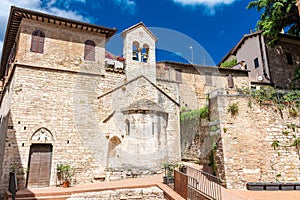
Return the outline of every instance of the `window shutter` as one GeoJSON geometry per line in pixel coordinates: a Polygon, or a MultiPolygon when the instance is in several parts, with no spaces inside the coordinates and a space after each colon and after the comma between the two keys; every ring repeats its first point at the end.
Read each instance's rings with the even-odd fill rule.
{"type": "Polygon", "coordinates": [[[37,52],[37,42],[38,44],[37,40],[38,40],[36,35],[32,35],[31,52],[32,51],[33,52],[37,52]]]}
{"type": "Polygon", "coordinates": [[[41,31],[39,30],[37,30],[33,32],[32,35],[31,49],[29,49],[33,52],[38,53],[43,53],[44,45],[45,34],[41,31]]]}
{"type": "Polygon", "coordinates": [[[95,61],[95,46],[96,46],[94,42],[90,40],[87,40],[85,43],[84,58],[85,60],[94,61],[95,61]]]}
{"type": "Polygon", "coordinates": [[[230,88],[234,88],[234,82],[233,77],[230,73],[227,78],[228,82],[228,87],[230,88]]]}

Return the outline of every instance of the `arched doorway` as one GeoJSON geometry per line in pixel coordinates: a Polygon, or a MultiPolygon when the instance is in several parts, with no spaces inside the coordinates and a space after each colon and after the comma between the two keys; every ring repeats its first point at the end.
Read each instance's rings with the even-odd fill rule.
{"type": "Polygon", "coordinates": [[[27,188],[49,187],[50,183],[51,168],[52,158],[52,153],[53,149],[52,142],[53,144],[53,139],[52,135],[48,129],[44,128],[40,128],[32,135],[31,140],[32,145],[30,147],[28,167],[27,186],[27,188]]]}
{"type": "Polygon", "coordinates": [[[107,162],[108,160],[107,166],[108,168],[112,168],[116,167],[120,164],[121,154],[121,140],[116,136],[115,136],[111,138],[108,144],[108,155],[107,162]]]}

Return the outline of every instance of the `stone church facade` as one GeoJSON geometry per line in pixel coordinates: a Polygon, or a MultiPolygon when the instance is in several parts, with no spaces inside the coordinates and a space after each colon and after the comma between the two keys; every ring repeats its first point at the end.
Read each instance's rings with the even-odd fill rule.
{"type": "Polygon", "coordinates": [[[102,176],[104,171],[135,171],[135,173],[155,173],[160,171],[164,162],[180,160],[180,149],[178,88],[173,88],[172,95],[158,87],[156,77],[155,43],[157,39],[141,22],[123,31],[124,43],[124,59],[110,59],[105,56],[105,45],[107,41],[117,30],[83,23],[18,8],[12,6],[1,64],[1,73],[4,83],[1,99],[1,168],[1,191],[7,188],[9,171],[13,168],[24,172],[21,188],[55,186],[57,182],[56,168],[58,164],[69,164],[75,168],[74,183],[87,183],[93,181],[102,176]]]}

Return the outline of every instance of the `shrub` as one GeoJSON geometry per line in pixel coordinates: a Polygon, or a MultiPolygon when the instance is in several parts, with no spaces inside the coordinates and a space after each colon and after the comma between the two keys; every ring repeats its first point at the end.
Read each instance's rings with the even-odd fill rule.
{"type": "Polygon", "coordinates": [[[238,106],[238,102],[234,103],[233,102],[230,106],[229,104],[227,111],[231,113],[232,117],[233,116],[237,115],[239,110],[238,106]]]}
{"type": "Polygon", "coordinates": [[[219,66],[222,68],[231,68],[236,65],[238,64],[238,63],[236,58],[232,58],[231,60],[224,62],[219,66]]]}

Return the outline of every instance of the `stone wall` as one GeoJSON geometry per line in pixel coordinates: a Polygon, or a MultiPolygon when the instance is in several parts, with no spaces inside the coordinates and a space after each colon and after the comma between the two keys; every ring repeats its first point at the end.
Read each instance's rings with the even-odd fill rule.
{"type": "Polygon", "coordinates": [[[299,181],[300,177],[299,169],[300,165],[299,156],[299,150],[293,146],[289,146],[294,142],[294,135],[299,138],[299,116],[295,117],[290,116],[288,108],[284,109],[282,118],[280,112],[276,106],[268,105],[258,105],[254,100],[250,100],[248,96],[234,95],[217,95],[214,100],[218,114],[213,117],[214,121],[219,122],[217,131],[221,135],[221,140],[218,145],[217,154],[219,161],[223,162],[218,169],[221,177],[226,181],[227,188],[234,189],[244,189],[247,182],[267,182],[282,181],[284,182],[299,181]],[[238,115],[232,115],[228,110],[229,105],[234,103],[238,103],[238,115]],[[274,149],[272,143],[278,140],[281,146],[274,149]],[[221,171],[225,171],[224,175],[221,171]]]}
{"type": "MultiPolygon", "coordinates": [[[[106,166],[105,160],[107,156],[102,149],[108,148],[108,141],[104,135],[104,131],[99,125],[100,116],[97,112],[97,107],[99,103],[97,97],[104,92],[112,89],[113,85],[117,85],[124,82],[124,74],[107,73],[105,77],[101,75],[87,74],[61,70],[55,70],[22,65],[15,65],[13,77],[3,95],[1,106],[1,140],[3,145],[1,145],[1,158],[3,158],[3,162],[1,162],[1,190],[6,189],[8,184],[8,175],[12,165],[17,165],[19,172],[28,170],[28,163],[30,146],[35,143],[51,143],[53,147],[50,185],[54,187],[57,183],[56,170],[56,165],[61,163],[68,164],[75,167],[75,177],[73,177],[73,183],[83,183],[93,181],[94,177],[100,176],[103,172],[106,166]],[[32,136],[42,128],[50,132],[50,136],[47,141],[35,141],[32,136]]],[[[22,181],[21,189],[25,187],[27,173],[21,177],[22,181]]]]}
{"type": "MultiPolygon", "coordinates": [[[[279,44],[273,47],[271,47],[267,46],[268,59],[272,82],[274,83],[275,87],[286,88],[291,88],[291,82],[294,76],[295,72],[296,69],[300,67],[300,42],[298,41],[286,39],[283,38],[279,43],[279,44]],[[287,59],[286,54],[288,53],[291,55],[293,64],[291,65],[287,63],[287,59]]],[[[300,88],[300,81],[298,78],[298,80],[295,84],[294,88],[300,88]]]]}
{"type": "Polygon", "coordinates": [[[117,158],[119,165],[114,165],[110,162],[108,168],[120,168],[125,169],[127,168],[144,169],[160,170],[163,163],[169,160],[171,161],[180,160],[180,153],[179,116],[179,107],[177,103],[156,87],[144,77],[139,78],[121,86],[121,87],[100,96],[99,102],[98,113],[102,113],[100,126],[106,131],[105,134],[109,140],[114,137],[119,138],[121,142],[120,151],[117,158]],[[149,108],[148,102],[156,106],[156,108],[149,108]],[[129,125],[130,133],[128,131],[126,121],[129,125]],[[135,109],[138,105],[139,109],[135,109]]]}
{"type": "Polygon", "coordinates": [[[7,185],[7,177],[12,159],[20,160],[24,168],[28,167],[29,150],[32,143],[32,136],[38,129],[43,127],[49,130],[53,138],[50,142],[53,146],[52,172],[51,179],[51,186],[56,185],[56,177],[55,170],[57,164],[62,163],[68,163],[75,167],[76,172],[75,179],[84,182],[90,182],[96,172],[104,169],[105,163],[99,162],[103,159],[101,147],[107,144],[104,134],[100,130],[96,113],[96,106],[98,103],[96,90],[98,85],[104,78],[95,76],[91,77],[84,75],[45,70],[41,69],[33,69],[30,67],[21,66],[16,68],[14,76],[14,86],[12,89],[13,95],[12,95],[10,112],[11,120],[11,127],[7,135],[5,147],[5,153],[3,165],[3,170],[5,185],[7,185]],[[93,142],[97,139],[98,143],[93,142]]]}
{"type": "Polygon", "coordinates": [[[55,69],[60,69],[93,73],[98,74],[103,74],[104,72],[105,42],[106,43],[105,35],[88,32],[75,29],[70,30],[70,28],[36,21],[32,22],[32,20],[23,18],[21,23],[17,40],[17,45],[16,62],[20,64],[26,63],[27,65],[38,66],[55,69]],[[44,49],[44,53],[35,53],[30,51],[31,45],[32,32],[36,30],[42,30],[45,34],[44,49]],[[95,50],[95,61],[88,61],[84,60],[84,48],[86,39],[94,41],[96,45],[95,50]]]}
{"type": "Polygon", "coordinates": [[[205,106],[207,102],[207,95],[213,91],[223,89],[228,89],[228,82],[227,77],[229,74],[233,75],[234,84],[234,88],[250,87],[249,86],[248,72],[244,70],[238,70],[228,69],[213,67],[206,67],[194,65],[189,65],[177,63],[159,63],[156,70],[157,72],[157,79],[161,82],[175,83],[178,84],[179,90],[179,97],[181,106],[192,110],[194,109],[198,109],[205,106]]]}
{"type": "Polygon", "coordinates": [[[11,122],[11,117],[10,110],[11,100],[13,92],[14,79],[13,78],[7,86],[2,92],[1,96],[1,100],[0,113],[1,113],[0,120],[0,200],[3,196],[3,192],[8,186],[8,182],[7,178],[8,176],[7,171],[4,166],[3,164],[5,153],[5,149],[6,137],[11,133],[11,129],[10,129],[12,125],[11,122]]]}
{"type": "Polygon", "coordinates": [[[157,187],[149,187],[147,188],[143,188],[133,189],[135,188],[129,189],[122,189],[110,190],[99,192],[90,192],[86,193],[72,194],[70,198],[66,199],[69,200],[79,200],[77,199],[84,200],[94,199],[103,200],[108,200],[106,199],[115,200],[120,200],[118,199],[127,200],[133,199],[136,200],[149,200],[153,199],[157,200],[161,200],[165,199],[163,194],[164,192],[157,187]]]}

